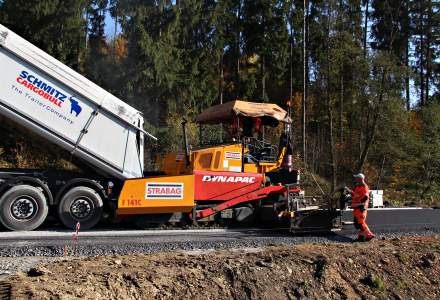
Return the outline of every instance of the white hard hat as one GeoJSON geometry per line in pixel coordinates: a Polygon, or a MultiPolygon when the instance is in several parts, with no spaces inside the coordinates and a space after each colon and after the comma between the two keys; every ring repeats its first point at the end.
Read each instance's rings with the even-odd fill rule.
{"type": "Polygon", "coordinates": [[[363,181],[365,179],[365,175],[361,173],[359,173],[352,176],[355,178],[361,178],[363,181]]]}

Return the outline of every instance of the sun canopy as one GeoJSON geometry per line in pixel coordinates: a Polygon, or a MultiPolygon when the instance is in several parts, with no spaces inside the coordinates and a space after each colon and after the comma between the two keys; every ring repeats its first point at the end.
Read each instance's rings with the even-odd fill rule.
{"type": "MultiPolygon", "coordinates": [[[[291,120],[286,111],[277,105],[275,104],[249,102],[237,100],[211,107],[199,114],[195,121],[201,124],[211,124],[228,123],[235,119],[236,116],[240,116],[254,118],[260,117],[264,119],[269,119],[273,121],[285,122],[286,123],[291,123],[291,120]]],[[[266,123],[272,123],[271,121],[266,123]]]]}

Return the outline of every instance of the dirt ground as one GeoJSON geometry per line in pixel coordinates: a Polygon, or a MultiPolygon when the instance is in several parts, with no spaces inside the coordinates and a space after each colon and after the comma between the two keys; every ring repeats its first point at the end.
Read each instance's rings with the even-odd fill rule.
{"type": "Polygon", "coordinates": [[[5,299],[241,299],[295,299],[299,298],[312,299],[440,299],[440,236],[373,241],[369,243],[337,244],[307,244],[296,246],[277,246],[259,249],[243,249],[223,251],[204,251],[160,253],[145,255],[94,257],[61,260],[50,264],[38,265],[27,273],[21,273],[8,278],[0,284],[5,299]]]}

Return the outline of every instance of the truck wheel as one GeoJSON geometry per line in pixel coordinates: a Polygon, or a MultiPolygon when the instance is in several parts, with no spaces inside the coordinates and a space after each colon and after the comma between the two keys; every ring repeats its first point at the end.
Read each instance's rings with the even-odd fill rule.
{"type": "Polygon", "coordinates": [[[80,223],[81,229],[89,229],[96,225],[100,221],[103,210],[103,202],[99,194],[91,188],[81,186],[79,187],[75,187],[68,191],[62,198],[58,207],[58,214],[61,221],[66,227],[74,229],[78,221],[80,223]]]}
{"type": "Polygon", "coordinates": [[[0,199],[0,222],[7,228],[14,231],[33,230],[40,226],[44,221],[48,213],[48,205],[45,197],[42,191],[35,187],[28,185],[17,185],[8,190],[0,199]]]}

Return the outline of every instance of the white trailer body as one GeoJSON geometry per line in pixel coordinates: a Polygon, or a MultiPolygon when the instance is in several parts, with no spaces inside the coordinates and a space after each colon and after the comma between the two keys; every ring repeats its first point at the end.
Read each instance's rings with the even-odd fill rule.
{"type": "Polygon", "coordinates": [[[144,168],[143,148],[144,134],[142,113],[117,98],[0,24],[0,114],[63,148],[93,167],[101,174],[123,180],[129,178],[142,177],[144,168]]]}

